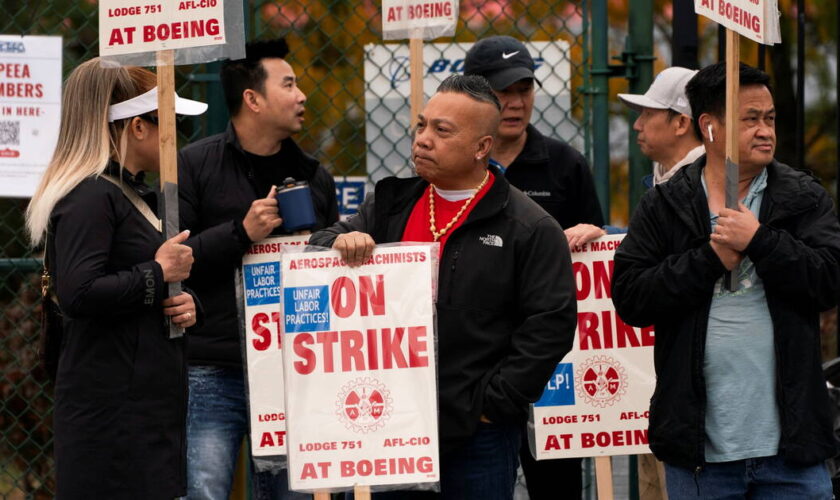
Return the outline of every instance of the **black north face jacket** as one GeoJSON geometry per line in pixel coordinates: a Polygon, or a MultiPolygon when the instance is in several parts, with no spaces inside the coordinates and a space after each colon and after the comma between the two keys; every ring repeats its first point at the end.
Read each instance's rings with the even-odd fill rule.
{"type": "MultiPolygon", "coordinates": [[[[656,338],[654,353],[657,382],[651,402],[649,435],[651,451],[663,462],[692,469],[704,465],[706,393],[703,367],[706,332],[714,285],[726,270],[709,244],[710,228],[708,202],[700,178],[707,157],[703,156],[665,183],[653,187],[642,199],[631,220],[628,233],[616,253],[612,297],[621,318],[635,326],[655,324],[656,338]]],[[[761,225],[745,252],[763,281],[773,327],[777,369],[776,396],[780,414],[781,436],[778,454],[794,463],[816,463],[834,455],[837,449],[833,431],[828,395],[821,368],[819,313],[836,305],[840,288],[840,226],[830,197],[813,177],[774,161],[767,166],[768,182],[759,214],[761,225]]]]}
{"type": "MultiPolygon", "coordinates": [[[[537,400],[556,365],[571,348],[576,324],[576,297],[568,244],[558,223],[494,170],[495,181],[485,196],[481,198],[462,225],[451,233],[439,264],[438,296],[436,305],[439,378],[440,434],[442,452],[450,451],[473,434],[482,414],[495,423],[524,423],[528,414],[528,404],[537,400]]],[[[314,234],[310,240],[312,244],[330,247],[338,234],[354,231],[368,232],[376,243],[400,242],[411,211],[429,183],[419,178],[402,179],[391,177],[377,183],[374,194],[364,201],[357,216],[314,234]]]]}

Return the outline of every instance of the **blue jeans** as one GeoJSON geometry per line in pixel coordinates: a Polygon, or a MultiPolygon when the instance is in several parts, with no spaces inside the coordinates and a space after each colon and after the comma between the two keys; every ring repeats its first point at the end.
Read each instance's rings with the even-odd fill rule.
{"type": "Polygon", "coordinates": [[[707,463],[695,478],[694,471],[665,464],[667,491],[671,499],[696,498],[723,500],[728,499],[775,500],[799,499],[820,500],[829,500],[833,498],[832,485],[825,463],[804,466],[786,463],[778,456],[756,458],[720,463],[707,463]]]}
{"type": "MultiPolygon", "coordinates": [[[[243,438],[248,433],[247,403],[245,395],[243,370],[204,366],[190,366],[189,371],[189,398],[187,424],[187,475],[188,487],[187,500],[228,500],[231,489],[236,461],[243,438]]],[[[307,499],[308,495],[288,491],[288,479],[285,469],[276,475],[269,472],[256,473],[251,462],[251,498],[260,500],[307,499]]]]}
{"type": "MultiPolygon", "coordinates": [[[[512,500],[516,478],[520,440],[520,425],[508,425],[479,423],[477,431],[465,445],[441,456],[441,493],[418,491],[399,491],[376,493],[371,496],[375,500],[419,500],[432,499],[455,500],[512,500]]],[[[353,498],[352,494],[348,494],[346,498],[353,498]]]]}

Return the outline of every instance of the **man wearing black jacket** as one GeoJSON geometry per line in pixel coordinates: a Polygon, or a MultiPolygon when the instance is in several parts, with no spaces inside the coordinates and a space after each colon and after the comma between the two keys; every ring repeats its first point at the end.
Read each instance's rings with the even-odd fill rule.
{"type": "Polygon", "coordinates": [[[618,314],[632,326],[655,324],[656,337],[654,356],[657,384],[651,401],[649,435],[652,452],[666,464],[666,482],[670,498],[792,498],[831,499],[833,490],[823,461],[837,453],[828,396],[821,369],[819,313],[836,305],[840,288],[840,228],[831,198],[812,176],[774,161],[776,110],[765,72],[741,64],[738,122],[725,124],[725,63],[703,68],[686,87],[695,122],[708,153],[644,195],[631,220],[628,234],[616,253],[613,298],[618,314]],[[739,155],[738,210],[724,208],[726,126],[738,126],[739,155]],[[724,271],[732,271],[737,283],[730,291],[723,283],[724,271]]]}
{"type": "MultiPolygon", "coordinates": [[[[571,349],[576,321],[576,304],[569,249],[562,230],[555,220],[519,190],[511,186],[496,168],[488,167],[488,159],[498,125],[500,105],[484,77],[453,75],[443,82],[420,115],[411,153],[419,178],[387,178],[376,184],[374,195],[365,200],[357,216],[311,236],[311,243],[338,249],[352,266],[362,263],[377,243],[405,241],[437,241],[441,243],[437,303],[441,469],[441,497],[448,499],[510,500],[513,494],[522,425],[527,418],[529,403],[537,400],[557,363],[571,349]]],[[[398,492],[390,498],[426,498],[398,492]]]]}
{"type": "MultiPolygon", "coordinates": [[[[488,80],[502,106],[500,123],[491,155],[491,164],[499,168],[510,183],[521,190],[557,220],[570,240],[581,232],[600,233],[604,222],[589,166],[582,154],[566,143],[543,135],[530,123],[535,99],[535,83],[540,84],[534,73],[534,60],[523,43],[511,36],[493,36],[478,41],[467,53],[464,62],[464,73],[483,76],[488,80]]],[[[564,498],[580,498],[582,493],[581,458],[574,458],[536,462],[530,452],[527,437],[523,431],[520,458],[531,500],[556,499],[557,483],[563,483],[564,498]]]]}
{"type": "MultiPolygon", "coordinates": [[[[188,499],[228,499],[236,457],[248,426],[239,325],[233,273],[250,245],[272,234],[284,234],[273,186],[281,184],[288,177],[309,182],[316,218],[315,230],[337,222],[338,215],[334,181],[327,171],[313,158],[304,153],[290,136],[302,129],[306,97],[298,87],[294,71],[284,58],[289,51],[283,39],[246,45],[246,59],[226,62],[222,65],[221,79],[231,120],[226,131],[185,147],[179,154],[179,184],[181,227],[192,231],[193,236],[185,243],[193,248],[195,263],[189,284],[201,298],[207,312],[204,327],[193,329],[188,339],[189,378],[190,390],[187,433],[188,451],[188,499]]],[[[256,498],[296,498],[287,489],[285,473],[273,474],[265,472],[253,475],[252,486],[256,498]]]]}

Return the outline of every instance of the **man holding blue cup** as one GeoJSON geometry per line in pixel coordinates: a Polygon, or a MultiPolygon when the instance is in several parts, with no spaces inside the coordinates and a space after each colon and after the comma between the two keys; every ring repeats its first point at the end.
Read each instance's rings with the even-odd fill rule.
{"type": "MultiPolygon", "coordinates": [[[[234,270],[240,266],[242,257],[252,244],[272,234],[286,234],[305,229],[318,230],[339,220],[334,181],[330,174],[312,157],[304,153],[291,137],[303,128],[306,97],[298,87],[294,70],[285,59],[289,49],[283,39],[247,44],[245,59],[224,62],[220,77],[231,119],[226,131],[185,147],[179,154],[179,184],[181,227],[192,231],[193,236],[185,243],[193,248],[195,262],[188,285],[201,297],[207,312],[204,325],[192,331],[188,345],[189,374],[188,441],[187,459],[188,499],[227,499],[231,488],[233,471],[240,445],[248,429],[247,409],[234,278],[234,270]]],[[[255,498],[309,498],[288,491],[287,474],[253,473],[251,484],[255,498]]]]}

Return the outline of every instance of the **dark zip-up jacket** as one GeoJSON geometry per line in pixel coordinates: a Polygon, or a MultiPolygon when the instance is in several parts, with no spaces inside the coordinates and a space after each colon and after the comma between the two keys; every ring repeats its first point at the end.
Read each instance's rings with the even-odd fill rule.
{"type": "Polygon", "coordinates": [[[543,135],[532,125],[528,125],[526,141],[522,151],[505,171],[505,178],[514,186],[521,190],[557,220],[564,229],[583,223],[593,224],[599,227],[603,226],[604,222],[590,170],[583,155],[566,143],[543,135]]]}
{"type": "MultiPolygon", "coordinates": [[[[613,298],[618,314],[628,323],[638,326],[654,324],[657,333],[654,353],[657,382],[651,402],[649,435],[651,450],[663,462],[689,468],[703,467],[704,461],[706,395],[703,365],[707,326],[714,285],[726,270],[709,244],[710,226],[708,203],[700,178],[707,157],[703,156],[665,183],[654,187],[645,194],[631,219],[629,231],[616,253],[613,298]]],[[[773,327],[777,373],[776,392],[781,428],[780,455],[791,462],[810,464],[824,460],[837,453],[828,396],[821,369],[819,313],[836,305],[840,288],[840,226],[830,197],[813,177],[774,161],[767,166],[768,182],[758,216],[761,225],[745,251],[763,282],[773,327]]]]}
{"type": "MultiPolygon", "coordinates": [[[[497,173],[496,179],[488,192],[479,201],[462,225],[450,235],[439,264],[437,323],[441,451],[449,451],[472,435],[482,414],[497,423],[522,423],[527,419],[528,403],[537,400],[556,365],[572,347],[576,320],[576,299],[568,244],[558,223],[497,173]]],[[[310,240],[313,244],[330,247],[338,234],[353,231],[368,232],[377,243],[397,242],[401,240],[409,215],[428,183],[419,178],[400,179],[391,177],[377,183],[374,194],[364,201],[357,216],[314,234],[310,240]]]]}
{"type": "MultiPolygon", "coordinates": [[[[186,494],[186,456],[185,439],[187,380],[183,339],[169,340],[161,303],[167,294],[162,269],[153,257],[165,239],[130,202],[119,187],[104,179],[88,177],[56,204],[50,218],[50,232],[47,243],[47,258],[64,320],[64,328],[55,389],[54,440],[58,499],[170,499],[186,494]]],[[[157,194],[124,170],[121,180],[132,188],[155,210],[157,194]]],[[[120,176],[119,167],[112,164],[110,174],[120,176]]]]}
{"type": "MultiPolygon", "coordinates": [[[[179,188],[181,229],[191,229],[191,236],[185,243],[193,248],[195,261],[187,283],[200,297],[206,312],[204,325],[193,330],[188,340],[187,350],[190,365],[241,367],[240,331],[235,290],[235,271],[241,264],[242,257],[252,243],[245,232],[242,222],[254,200],[265,197],[267,193],[258,191],[254,171],[236,136],[233,126],[229,124],[225,132],[208,137],[185,147],[179,152],[179,188]]],[[[291,138],[283,141],[281,146],[294,161],[289,165],[277,165],[295,179],[308,181],[315,210],[316,222],[315,231],[338,221],[338,213],[334,179],[314,158],[303,152],[291,138]]],[[[272,234],[283,234],[282,226],[272,234]]]]}

